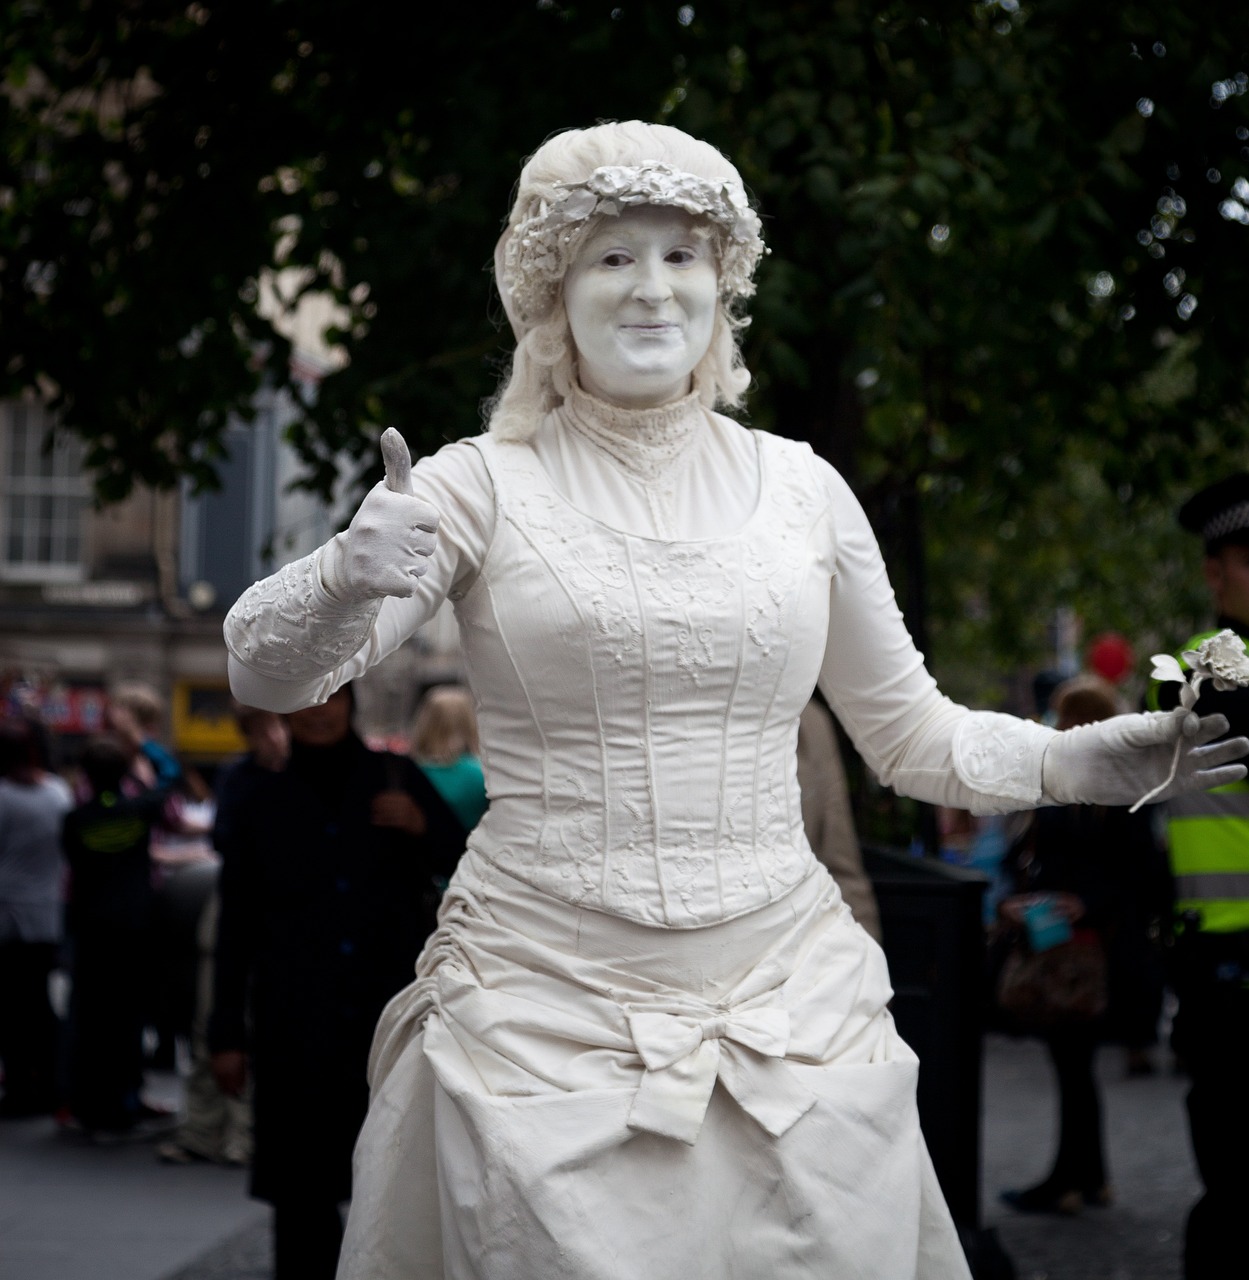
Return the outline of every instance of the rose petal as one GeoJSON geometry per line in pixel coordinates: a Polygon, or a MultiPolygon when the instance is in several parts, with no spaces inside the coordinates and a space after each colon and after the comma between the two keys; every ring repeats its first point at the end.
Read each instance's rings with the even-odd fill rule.
{"type": "Polygon", "coordinates": [[[1186,681],[1187,677],[1179,662],[1172,654],[1155,654],[1151,659],[1153,666],[1151,677],[1156,680],[1163,681],[1186,681]]]}

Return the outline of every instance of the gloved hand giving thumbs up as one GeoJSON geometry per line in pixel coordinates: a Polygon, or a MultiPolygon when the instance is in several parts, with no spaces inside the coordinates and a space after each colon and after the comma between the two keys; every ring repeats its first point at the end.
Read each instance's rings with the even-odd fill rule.
{"type": "Polygon", "coordinates": [[[321,581],[327,593],[342,605],[354,605],[388,596],[409,597],[415,593],[417,580],[425,573],[437,543],[438,511],[411,493],[411,458],[403,437],[393,428],[388,428],[380,438],[386,477],[367,494],[346,531],[336,536],[323,550],[320,565],[321,581]]]}

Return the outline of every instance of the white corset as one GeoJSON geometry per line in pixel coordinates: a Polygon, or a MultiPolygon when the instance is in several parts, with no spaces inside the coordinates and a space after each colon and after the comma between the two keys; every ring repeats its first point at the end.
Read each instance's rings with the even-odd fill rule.
{"type": "Polygon", "coordinates": [[[623,533],[579,510],[558,492],[529,446],[475,439],[489,471],[497,503],[494,536],[477,580],[455,606],[477,706],[492,807],[469,841],[482,856],[540,890],[574,904],[655,925],[696,926],[731,918],[774,901],[803,879],[813,860],[802,826],[795,762],[797,720],[815,684],[825,650],[835,546],[829,501],[808,446],[756,432],[761,494],[754,513],[731,535],[676,542],[623,533]]]}

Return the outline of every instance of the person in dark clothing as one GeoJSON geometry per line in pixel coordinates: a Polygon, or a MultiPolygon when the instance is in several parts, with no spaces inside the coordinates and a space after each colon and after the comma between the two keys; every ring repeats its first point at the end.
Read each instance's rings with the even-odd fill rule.
{"type": "MultiPolygon", "coordinates": [[[[1032,815],[1029,828],[1007,853],[1016,892],[1002,902],[1000,912],[1011,924],[1022,925],[1024,907],[1036,895],[1046,895],[1068,920],[1073,931],[1108,954],[1121,924],[1124,906],[1135,898],[1123,888],[1156,872],[1161,858],[1148,811],[1129,812],[1126,808],[1070,805],[1041,808],[1032,815]]],[[[1106,1205],[1112,1200],[1104,1152],[1100,1095],[1094,1071],[1095,1052],[1107,1029],[1104,1019],[1072,1020],[1050,1029],[1044,1040],[1055,1070],[1059,1099],[1059,1130],[1057,1150],[1049,1174],[1032,1188],[1002,1191],[1002,1201],[1023,1212],[1077,1213],[1085,1205],[1106,1205]]],[[[1095,676],[1081,676],[1060,684],[1051,698],[1060,730],[1105,719],[1120,711],[1113,686],[1095,676]]]]}
{"type": "MultiPolygon", "coordinates": [[[[1243,1210],[1249,1193],[1249,1090],[1245,1077],[1249,1056],[1249,781],[1239,781],[1187,802],[1167,802],[1167,835],[1177,897],[1172,979],[1179,1003],[1172,1034],[1172,1047],[1192,1078],[1187,1103],[1191,1140],[1204,1192],[1191,1211],[1186,1225],[1184,1259],[1186,1280],[1227,1276],[1229,1260],[1243,1252],[1243,1210]]],[[[1178,513],[1180,526],[1203,539],[1203,572],[1217,612],[1217,629],[1194,636],[1181,650],[1190,652],[1225,628],[1245,642],[1249,635],[1249,473],[1238,473],[1212,484],[1189,499],[1178,513]]],[[[1227,717],[1232,735],[1244,734],[1249,724],[1249,688],[1219,688],[1207,680],[1193,709],[1199,714],[1220,713],[1227,717]]],[[[1151,702],[1168,710],[1178,701],[1180,684],[1166,680],[1151,685],[1151,702]]]]}
{"type": "Polygon", "coordinates": [[[335,1273],[342,1228],[337,1205],[350,1196],[352,1149],[369,1100],[365,1070],[374,1027],[386,1001],[412,980],[416,958],[434,923],[434,879],[449,877],[463,848],[466,832],[410,759],[368,749],[351,729],[352,693],[345,686],[320,705],[290,714],[291,756],[285,771],[256,775],[215,841],[223,857],[214,1003],[208,1034],[216,1078],[229,1093],[240,1091],[250,1062],[256,1128],[251,1194],[273,1204],[275,1275],[279,1280],[317,1280],[335,1273]]]}
{"type": "MultiPolygon", "coordinates": [[[[212,984],[219,906],[216,882],[218,868],[214,868],[213,889],[196,924],[197,964],[196,1003],[191,1042],[191,1069],[185,1081],[183,1117],[173,1138],[157,1147],[157,1157],[164,1163],[182,1165],[206,1159],[231,1164],[251,1163],[252,1121],[250,1098],[245,1091],[236,1096],[224,1093],[213,1075],[207,1040],[207,1026],[212,1006],[212,984]]],[[[247,744],[247,753],[223,770],[218,782],[216,814],[213,832],[214,847],[231,842],[239,818],[257,781],[286,767],[291,740],[285,720],[277,714],[234,703],[234,718],[247,744]]]]}
{"type": "Polygon", "coordinates": [[[250,796],[257,783],[286,767],[290,750],[290,735],[284,718],[272,713],[235,703],[233,708],[236,721],[248,747],[247,752],[225,768],[219,778],[216,789],[216,807],[212,836],[213,847],[219,850],[235,838],[240,817],[245,813],[250,796]]]}
{"type": "Polygon", "coordinates": [[[49,977],[57,962],[62,937],[64,864],[60,837],[65,815],[73,806],[72,792],[62,779],[49,772],[43,727],[25,715],[0,719],[0,1060],[3,1064],[3,1096],[0,1100],[0,1117],[18,1118],[52,1112],[57,1107],[57,1066],[60,1025],[49,999],[49,977]]]}
{"type": "Polygon", "coordinates": [[[71,875],[68,923],[73,945],[70,1072],[70,1111],[87,1131],[121,1131],[161,1113],[140,1099],[143,1076],[143,1027],[153,901],[150,850],[151,827],[157,822],[168,794],[159,789],[128,797],[121,788],[128,769],[128,755],[121,742],[105,737],[90,741],[80,762],[92,797],[66,815],[62,840],[71,875]]]}

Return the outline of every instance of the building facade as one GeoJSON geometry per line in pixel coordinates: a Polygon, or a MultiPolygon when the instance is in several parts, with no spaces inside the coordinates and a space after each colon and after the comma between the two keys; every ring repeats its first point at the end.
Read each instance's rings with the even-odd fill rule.
{"type": "Polygon", "coordinates": [[[245,586],[286,559],[314,547],[332,532],[330,510],[307,495],[283,495],[296,463],[281,438],[282,408],[274,396],[260,402],[255,424],[231,428],[221,491],[206,495],[138,489],[122,502],[105,507],[94,505],[81,442],[55,425],[37,397],[0,401],[0,688],[7,700],[36,710],[55,733],[69,743],[102,728],[106,690],[124,680],[144,680],[164,695],[170,708],[169,736],[174,748],[191,760],[209,763],[239,748],[229,708],[221,624],[224,612],[245,586]]]}
{"type": "MultiPolygon", "coordinates": [[[[71,754],[81,738],[101,730],[107,690],[123,680],[144,680],[164,696],[169,707],[168,742],[189,763],[211,765],[241,748],[230,711],[221,625],[225,612],[246,586],[323,543],[350,515],[350,505],[333,507],[292,486],[299,464],[281,431],[290,417],[289,404],[276,394],[261,393],[252,423],[234,423],[225,436],[229,455],[220,468],[221,489],[203,494],[138,489],[121,504],[95,507],[78,438],[59,431],[38,399],[31,397],[0,402],[0,697],[38,712],[71,754]]],[[[399,746],[425,685],[459,677],[455,627],[447,612],[357,686],[361,728],[370,736],[399,746]]]]}

